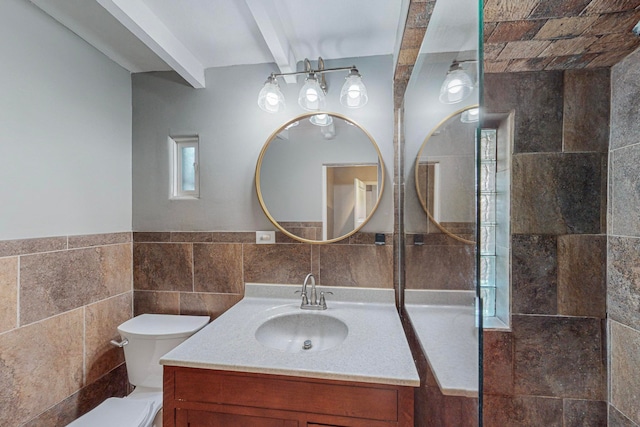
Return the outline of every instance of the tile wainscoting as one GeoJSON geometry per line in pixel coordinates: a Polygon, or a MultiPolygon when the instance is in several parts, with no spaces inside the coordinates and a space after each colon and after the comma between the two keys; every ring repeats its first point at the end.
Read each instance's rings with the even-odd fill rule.
{"type": "Polygon", "coordinates": [[[374,233],[357,233],[349,238],[334,244],[309,244],[295,242],[280,233],[276,233],[276,244],[255,244],[255,232],[134,232],[133,257],[134,299],[135,314],[144,313],[205,314],[215,318],[239,301],[244,296],[244,283],[279,283],[300,286],[308,273],[314,273],[318,286],[346,286],[380,288],[393,288],[393,254],[392,235],[386,234],[386,245],[374,245],[374,233]]]}
{"type": "Polygon", "coordinates": [[[0,364],[0,425],[33,426],[63,426],[94,407],[109,396],[125,396],[129,390],[123,352],[109,344],[109,340],[118,338],[116,326],[132,317],[133,302],[132,281],[132,240],[130,232],[93,235],[51,237],[21,240],[0,241],[0,364]]]}

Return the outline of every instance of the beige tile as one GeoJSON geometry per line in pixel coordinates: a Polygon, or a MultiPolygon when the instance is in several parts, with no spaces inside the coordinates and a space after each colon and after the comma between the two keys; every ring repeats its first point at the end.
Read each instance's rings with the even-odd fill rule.
{"type": "Polygon", "coordinates": [[[18,271],[18,257],[0,258],[0,333],[17,327],[17,293],[18,271]]]}
{"type": "Polygon", "coordinates": [[[596,318],[529,315],[513,315],[512,320],[514,351],[514,390],[516,395],[529,395],[579,399],[602,400],[607,398],[606,366],[603,333],[601,320],[596,318]]]}
{"type": "Polygon", "coordinates": [[[582,235],[575,234],[571,235],[559,236],[558,241],[558,314],[575,316],[606,317],[606,255],[607,241],[606,236],[582,235]]]}
{"type": "Polygon", "coordinates": [[[25,256],[21,257],[20,266],[20,325],[26,324],[116,295],[131,290],[131,244],[122,244],[85,249],[81,249],[25,256]]]}
{"type": "Polygon", "coordinates": [[[83,368],[83,309],[78,309],[0,335],[0,419],[0,426],[17,426],[27,421],[76,392],[82,386],[83,368]]]}
{"type": "Polygon", "coordinates": [[[586,7],[585,13],[589,14],[602,13],[609,13],[627,11],[637,9],[638,5],[637,0],[593,0],[587,8],[586,7]]]}
{"type": "Polygon", "coordinates": [[[406,28],[404,32],[402,42],[401,49],[420,48],[422,43],[425,32],[425,28],[406,28]]]}
{"type": "Polygon", "coordinates": [[[134,293],[134,315],[149,313],[156,314],[180,314],[180,292],[152,291],[142,291],[136,290],[134,293]]]}
{"type": "Polygon", "coordinates": [[[419,48],[411,48],[405,49],[400,51],[399,55],[398,64],[403,65],[414,65],[419,52],[419,48]]]}
{"type": "Polygon", "coordinates": [[[125,293],[87,306],[85,310],[85,384],[91,383],[124,362],[124,354],[123,350],[110,344],[111,340],[120,340],[120,336],[116,329],[119,325],[132,317],[132,292],[125,293]]]}
{"type": "Polygon", "coordinates": [[[123,232],[121,233],[93,234],[89,235],[69,236],[68,243],[69,249],[85,247],[89,247],[106,245],[128,243],[132,242],[132,234],[129,232],[123,232]]]}
{"type": "Polygon", "coordinates": [[[320,249],[320,274],[317,278],[319,284],[323,286],[345,286],[379,288],[393,288],[393,245],[376,246],[372,245],[323,245],[320,249]]]}
{"type": "Polygon", "coordinates": [[[239,294],[243,294],[242,244],[232,244],[218,243],[216,244],[194,244],[194,291],[199,292],[232,293],[239,294]]]}
{"type": "Polygon", "coordinates": [[[295,283],[302,283],[305,277],[311,270],[311,245],[298,243],[296,244],[283,244],[269,245],[247,244],[243,245],[243,257],[244,281],[254,283],[280,283],[284,284],[295,283]]]}
{"type": "Polygon", "coordinates": [[[485,61],[485,73],[504,73],[509,65],[509,60],[504,60],[506,61],[485,61]]]}
{"type": "Polygon", "coordinates": [[[544,20],[520,20],[518,21],[510,21],[498,23],[487,40],[488,43],[497,43],[530,40],[539,30],[543,26],[545,22],[544,20]]]}
{"type": "Polygon", "coordinates": [[[125,365],[123,364],[117,368],[103,376],[98,380],[84,387],[69,397],[43,412],[21,427],[40,427],[65,426],[77,418],[88,412],[110,397],[125,397],[129,392],[129,384],[125,365]]]}
{"type": "Polygon", "coordinates": [[[188,291],[193,291],[193,244],[189,243],[134,243],[133,252],[133,265],[134,288],[138,290],[188,291]]]}
{"type": "Polygon", "coordinates": [[[541,57],[556,56],[565,56],[581,54],[590,46],[599,39],[593,35],[588,37],[578,37],[553,41],[540,55],[541,57]]]}
{"type": "Polygon", "coordinates": [[[623,33],[621,34],[611,34],[605,35],[597,39],[594,43],[590,44],[587,51],[593,53],[604,53],[614,51],[630,51],[634,49],[638,46],[638,39],[629,36],[628,34],[623,33]]]}
{"type": "Polygon", "coordinates": [[[611,341],[611,376],[610,381],[611,385],[610,398],[612,404],[634,422],[640,424],[640,412],[638,409],[638,390],[640,390],[640,331],[633,329],[614,321],[610,321],[611,341]]]}
{"type": "Polygon", "coordinates": [[[210,316],[212,320],[218,317],[242,299],[243,295],[232,294],[198,293],[180,293],[180,315],[206,315],[210,316]]]}
{"type": "Polygon", "coordinates": [[[548,47],[551,42],[544,40],[531,40],[527,41],[522,41],[508,42],[497,58],[498,61],[502,61],[510,59],[527,58],[535,58],[548,47]]]}
{"type": "Polygon", "coordinates": [[[485,22],[507,21],[512,21],[524,19],[528,17],[539,2],[541,0],[521,0],[517,1],[509,0],[486,0],[484,7],[484,18],[485,22]]]}
{"type": "Polygon", "coordinates": [[[584,16],[580,17],[572,17],[553,19],[549,19],[536,35],[534,39],[543,40],[552,40],[570,37],[576,37],[580,35],[594,23],[597,21],[597,16],[584,16]]]}
{"type": "Polygon", "coordinates": [[[171,242],[212,242],[212,232],[171,232],[171,236],[170,238],[171,242]]]}
{"type": "Polygon", "coordinates": [[[508,65],[506,72],[511,73],[530,71],[539,71],[543,70],[548,64],[551,60],[551,58],[545,57],[542,58],[538,57],[537,58],[517,59],[511,60],[508,65]]]}
{"type": "Polygon", "coordinates": [[[45,252],[62,250],[67,248],[67,237],[50,237],[48,238],[42,238],[28,239],[14,240],[0,241],[0,257],[4,257],[27,254],[45,252]]]}
{"type": "Polygon", "coordinates": [[[473,245],[458,245],[436,246],[427,245],[417,246],[407,246],[405,251],[406,285],[407,289],[435,289],[458,290],[472,290],[474,285],[475,259],[473,245]]]}
{"type": "Polygon", "coordinates": [[[639,17],[636,11],[625,12],[612,14],[603,14],[599,16],[597,21],[585,31],[584,35],[603,35],[615,33],[628,33],[629,29],[633,27],[638,21],[639,17]]]}
{"type": "Polygon", "coordinates": [[[255,243],[255,232],[212,232],[212,242],[217,243],[255,243]]]}
{"type": "Polygon", "coordinates": [[[171,239],[171,232],[133,232],[133,242],[169,242],[171,239]]]}

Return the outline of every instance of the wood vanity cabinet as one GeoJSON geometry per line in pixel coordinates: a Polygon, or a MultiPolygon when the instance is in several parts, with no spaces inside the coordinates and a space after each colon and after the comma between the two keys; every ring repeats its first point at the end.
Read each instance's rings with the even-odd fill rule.
{"type": "Polygon", "coordinates": [[[169,427],[413,427],[413,399],[414,391],[413,387],[328,380],[272,375],[165,366],[164,379],[163,426],[169,427]]]}

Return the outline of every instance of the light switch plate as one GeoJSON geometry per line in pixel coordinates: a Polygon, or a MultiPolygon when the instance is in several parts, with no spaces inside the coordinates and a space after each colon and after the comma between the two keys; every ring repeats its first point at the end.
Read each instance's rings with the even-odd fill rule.
{"type": "Polygon", "coordinates": [[[256,244],[275,244],[275,231],[256,231],[256,244]]]}

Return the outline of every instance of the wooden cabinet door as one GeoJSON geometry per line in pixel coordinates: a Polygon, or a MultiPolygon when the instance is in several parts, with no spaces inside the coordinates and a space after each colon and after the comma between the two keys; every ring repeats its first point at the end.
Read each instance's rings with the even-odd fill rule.
{"type": "Polygon", "coordinates": [[[180,427],[270,427],[298,427],[298,422],[294,420],[272,418],[257,416],[233,414],[191,410],[177,410],[177,426],[180,427]]]}

